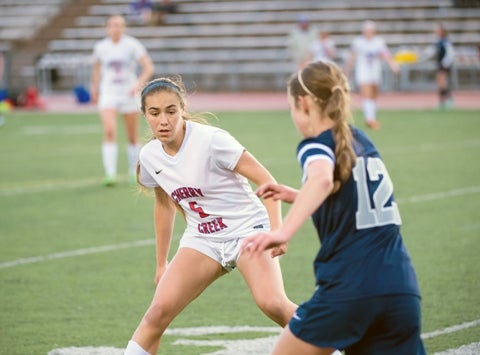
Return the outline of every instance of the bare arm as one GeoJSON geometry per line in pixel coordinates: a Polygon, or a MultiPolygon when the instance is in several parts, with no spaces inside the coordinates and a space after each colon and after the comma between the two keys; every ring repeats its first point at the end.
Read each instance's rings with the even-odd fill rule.
{"type": "Polygon", "coordinates": [[[285,219],[282,231],[289,240],[298,230],[303,224],[325,200],[330,194],[333,188],[333,167],[330,162],[323,160],[318,160],[309,164],[307,170],[308,178],[298,193],[285,219]]]}
{"type": "MultiPolygon", "coordinates": [[[[257,161],[253,155],[246,151],[244,151],[236,166],[235,171],[245,177],[256,185],[259,186],[268,183],[277,183],[270,173],[261,163],[257,161]]],[[[264,199],[264,203],[268,213],[272,229],[276,229],[280,227],[282,222],[281,209],[281,203],[271,198],[264,199]]]]}
{"type": "Polygon", "coordinates": [[[154,283],[157,284],[164,272],[166,268],[168,261],[167,259],[170,248],[174,225],[176,209],[174,204],[162,188],[154,188],[155,195],[154,214],[154,218],[156,242],[156,255],[157,265],[154,283]]]}
{"type": "Polygon", "coordinates": [[[90,93],[92,100],[94,103],[98,102],[98,96],[100,77],[101,64],[98,60],[93,63],[92,68],[91,76],[90,93]]]}
{"type": "Polygon", "coordinates": [[[151,57],[147,54],[146,54],[140,58],[139,61],[140,66],[142,70],[133,88],[132,89],[132,93],[133,95],[138,92],[139,92],[146,82],[150,79],[154,72],[154,66],[151,57]]]}
{"type": "Polygon", "coordinates": [[[392,71],[396,74],[398,73],[400,68],[399,67],[398,63],[395,62],[392,55],[391,55],[390,51],[386,48],[381,54],[381,58],[387,63],[392,71]]]}
{"type": "MultiPolygon", "coordinates": [[[[276,184],[275,180],[268,170],[249,153],[245,151],[242,155],[236,166],[235,171],[245,177],[258,186],[268,184],[276,184]]],[[[268,213],[271,227],[271,230],[275,230],[281,227],[282,221],[281,204],[280,200],[269,197],[263,198],[263,202],[268,213]]],[[[273,248],[271,252],[272,258],[286,253],[287,249],[287,243],[280,243],[273,248]]]]}
{"type": "Polygon", "coordinates": [[[281,228],[278,230],[267,233],[260,233],[246,238],[242,245],[242,249],[256,254],[268,249],[289,241],[302,225],[325,200],[330,194],[333,188],[333,166],[328,162],[324,160],[320,160],[311,162],[307,169],[308,176],[307,180],[298,193],[292,206],[287,215],[281,228]]]}

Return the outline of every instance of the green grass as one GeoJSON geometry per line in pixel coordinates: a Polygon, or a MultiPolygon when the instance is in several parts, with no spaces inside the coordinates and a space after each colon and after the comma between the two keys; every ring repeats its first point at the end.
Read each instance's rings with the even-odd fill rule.
{"type": "MultiPolygon", "coordinates": [[[[403,220],[402,232],[417,271],[423,296],[423,333],[480,319],[480,170],[479,163],[480,141],[480,111],[387,111],[381,112],[382,130],[368,133],[379,147],[392,177],[403,220]],[[416,201],[411,198],[436,193],[430,200],[416,201]],[[449,191],[460,192],[454,196],[447,195],[449,191]],[[462,188],[472,188],[462,194],[462,188]]],[[[24,258],[39,257],[76,250],[149,240],[153,241],[152,198],[138,193],[124,181],[112,189],[101,186],[103,174],[100,157],[101,130],[97,114],[67,115],[36,113],[12,113],[7,118],[7,124],[0,129],[0,264],[24,258]]],[[[45,354],[52,349],[73,346],[101,346],[124,347],[150,301],[154,290],[154,245],[147,245],[47,260],[0,268],[0,354],[45,354]]],[[[274,176],[282,183],[299,186],[300,170],[295,159],[295,150],[299,137],[287,112],[219,112],[217,124],[227,129],[270,169],[274,176]]],[[[255,306],[239,273],[234,272],[215,283],[174,321],[170,328],[216,326],[275,326],[255,306]]],[[[319,244],[309,222],[290,243],[289,252],[282,260],[286,291],[292,300],[300,302],[309,298],[313,288],[312,260],[319,244]]],[[[429,354],[480,340],[480,325],[427,339],[425,343],[429,354]]],[[[163,341],[162,354],[200,355],[222,348],[218,347],[173,344],[179,337],[168,334],[163,341]]],[[[254,332],[190,337],[194,339],[226,340],[272,336],[268,333],[254,332]]],[[[120,172],[126,173],[125,138],[120,124],[120,172]]],[[[184,223],[178,218],[171,253],[175,252],[184,223]]],[[[358,124],[363,129],[361,118],[357,118],[358,124]]]]}

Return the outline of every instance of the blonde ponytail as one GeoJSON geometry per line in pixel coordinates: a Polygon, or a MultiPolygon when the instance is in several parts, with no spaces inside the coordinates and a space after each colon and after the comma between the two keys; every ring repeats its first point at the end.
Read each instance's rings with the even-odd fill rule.
{"type": "Polygon", "coordinates": [[[347,181],[351,174],[352,169],[356,161],[356,157],[353,147],[353,138],[350,125],[351,119],[350,100],[348,80],[337,65],[331,62],[316,61],[310,64],[296,75],[292,76],[289,82],[289,92],[295,99],[299,96],[310,95],[318,105],[322,114],[330,118],[335,123],[332,128],[335,144],[334,187],[332,193],[336,193],[343,183],[347,181]]]}

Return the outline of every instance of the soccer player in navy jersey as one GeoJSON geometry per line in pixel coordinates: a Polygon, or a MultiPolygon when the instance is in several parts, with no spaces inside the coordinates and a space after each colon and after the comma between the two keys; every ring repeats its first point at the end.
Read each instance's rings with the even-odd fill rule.
{"type": "Polygon", "coordinates": [[[336,349],[344,350],[346,354],[364,355],[425,354],[421,333],[420,293],[415,272],[400,233],[401,218],[393,193],[393,186],[384,162],[372,141],[360,130],[350,125],[350,96],[347,78],[335,63],[318,61],[310,64],[291,78],[288,85],[289,100],[293,122],[303,138],[297,149],[297,157],[303,172],[302,186],[300,190],[275,183],[267,183],[257,188],[257,194],[264,198],[272,198],[293,204],[279,229],[268,232],[260,232],[245,239],[241,248],[253,258],[264,250],[289,241],[307,219],[311,216],[322,246],[314,260],[316,288],[311,298],[300,306],[281,335],[272,354],[330,354],[336,349]]]}
{"type": "Polygon", "coordinates": [[[435,34],[437,38],[435,45],[435,58],[437,66],[436,80],[439,98],[439,108],[453,108],[453,99],[451,91],[450,78],[451,70],[453,66],[455,56],[453,47],[448,37],[448,33],[445,27],[442,23],[437,23],[435,27],[435,34]]]}

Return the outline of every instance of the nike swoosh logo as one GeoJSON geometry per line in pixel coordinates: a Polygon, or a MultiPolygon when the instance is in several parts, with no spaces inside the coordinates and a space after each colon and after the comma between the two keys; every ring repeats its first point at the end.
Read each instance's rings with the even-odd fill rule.
{"type": "Polygon", "coordinates": [[[162,169],[158,170],[159,171],[155,170],[155,173],[158,175],[159,174],[164,170],[162,169]]]}
{"type": "Polygon", "coordinates": [[[302,318],[301,317],[296,314],[298,313],[294,313],[294,315],[292,317],[297,320],[302,320],[302,318]]]}

